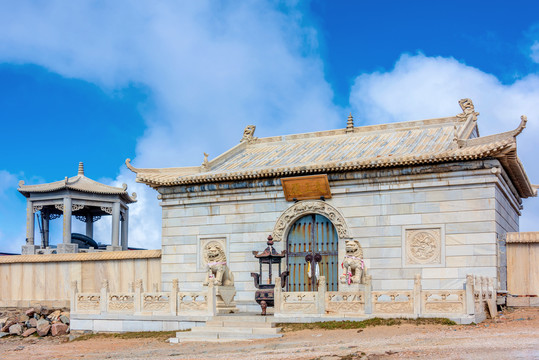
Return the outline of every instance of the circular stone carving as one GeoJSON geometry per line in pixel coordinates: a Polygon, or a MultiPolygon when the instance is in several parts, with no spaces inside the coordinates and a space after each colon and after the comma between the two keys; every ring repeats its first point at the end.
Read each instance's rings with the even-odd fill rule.
{"type": "Polygon", "coordinates": [[[409,247],[409,255],[415,263],[431,263],[436,261],[437,256],[439,252],[438,247],[438,242],[436,238],[430,233],[425,231],[421,231],[414,234],[410,242],[409,247]]]}

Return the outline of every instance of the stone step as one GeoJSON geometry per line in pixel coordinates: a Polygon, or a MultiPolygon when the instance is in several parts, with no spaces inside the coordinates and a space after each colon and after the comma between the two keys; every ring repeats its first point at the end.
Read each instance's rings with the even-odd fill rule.
{"type": "Polygon", "coordinates": [[[218,315],[213,317],[212,320],[222,321],[245,322],[252,322],[269,323],[274,322],[274,317],[272,316],[249,315],[235,315],[229,314],[231,315],[218,315]]]}
{"type": "Polygon", "coordinates": [[[216,327],[214,326],[229,327],[247,327],[268,328],[275,327],[275,323],[269,322],[253,322],[225,320],[220,320],[214,319],[206,322],[206,326],[211,326],[216,327]]]}
{"type": "Polygon", "coordinates": [[[202,333],[182,332],[178,332],[176,338],[169,339],[169,343],[175,343],[191,341],[211,342],[228,341],[248,340],[261,339],[274,338],[278,338],[282,337],[282,334],[246,334],[230,333],[212,332],[202,333]]]}
{"type": "Polygon", "coordinates": [[[246,326],[244,327],[232,327],[210,326],[204,326],[202,327],[196,327],[192,328],[191,333],[214,333],[212,332],[221,333],[226,333],[249,334],[275,334],[279,333],[281,329],[273,327],[267,328],[260,328],[254,327],[256,328],[246,326]]]}

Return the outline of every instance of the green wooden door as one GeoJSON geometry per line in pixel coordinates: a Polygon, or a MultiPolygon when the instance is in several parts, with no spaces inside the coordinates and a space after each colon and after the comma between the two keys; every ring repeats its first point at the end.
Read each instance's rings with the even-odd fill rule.
{"type": "Polygon", "coordinates": [[[287,263],[290,274],[287,287],[287,291],[317,291],[317,269],[320,276],[326,276],[327,291],[338,291],[338,238],[336,230],[333,225],[328,219],[321,215],[311,214],[298,219],[292,226],[287,237],[287,263]]]}

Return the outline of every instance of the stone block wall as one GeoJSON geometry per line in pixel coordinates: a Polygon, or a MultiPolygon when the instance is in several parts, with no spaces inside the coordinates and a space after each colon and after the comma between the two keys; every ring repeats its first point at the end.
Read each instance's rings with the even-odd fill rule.
{"type": "MultiPolygon", "coordinates": [[[[461,289],[468,273],[498,278],[499,255],[498,240],[499,234],[506,229],[518,229],[518,213],[511,204],[519,202],[502,179],[498,161],[493,160],[385,170],[376,170],[328,175],[333,198],[325,201],[343,215],[351,237],[359,240],[363,248],[367,271],[372,277],[373,290],[413,289],[414,275],[421,275],[424,290],[461,289]],[[434,248],[422,253],[420,243],[425,237],[434,248]]],[[[183,186],[158,189],[163,198],[162,278],[164,289],[168,290],[173,278],[178,278],[181,287],[199,290],[204,279],[204,269],[201,260],[201,245],[204,241],[217,240],[225,244],[229,265],[235,275],[238,305],[244,304],[254,306],[254,285],[249,273],[258,271],[258,263],[250,252],[264,250],[267,236],[272,233],[277,220],[282,213],[295,203],[285,201],[279,178],[187,187],[183,186]]],[[[280,252],[286,244],[277,242],[274,247],[280,252]]],[[[344,245],[340,244],[339,255],[342,260],[344,245]]]]}

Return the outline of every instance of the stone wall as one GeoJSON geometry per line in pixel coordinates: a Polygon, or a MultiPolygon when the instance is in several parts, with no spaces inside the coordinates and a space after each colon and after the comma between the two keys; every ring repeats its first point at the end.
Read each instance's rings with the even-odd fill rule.
{"type": "Polygon", "coordinates": [[[99,252],[91,253],[38,255],[4,256],[0,258],[0,307],[26,307],[36,305],[59,307],[70,307],[71,282],[77,281],[80,291],[92,293],[100,291],[103,280],[108,280],[111,291],[120,291],[127,292],[129,285],[137,279],[142,279],[147,284],[160,287],[161,267],[160,260],[161,250],[145,250],[143,251],[99,252]]]}
{"type": "MultiPolygon", "coordinates": [[[[343,216],[350,236],[359,240],[363,248],[367,271],[372,277],[373,290],[413,289],[414,275],[421,275],[424,290],[449,289],[461,289],[468,273],[498,278],[497,266],[499,261],[497,238],[505,229],[518,227],[518,213],[509,204],[519,202],[504,183],[498,161],[492,160],[334,174],[328,174],[332,195],[326,202],[343,216]],[[429,236],[436,250],[428,256],[414,251],[414,242],[418,236],[429,236]]],[[[205,276],[201,257],[201,244],[210,240],[218,240],[224,244],[228,255],[228,263],[235,275],[238,305],[254,305],[254,285],[249,273],[259,270],[251,251],[265,249],[266,236],[273,233],[276,222],[283,212],[295,204],[285,201],[279,178],[204,185],[160,188],[163,211],[162,266],[161,270],[164,289],[170,289],[172,279],[177,278],[187,288],[200,289],[205,276]]],[[[275,247],[280,252],[285,244],[276,242],[275,247]]],[[[342,260],[344,246],[340,243],[339,254],[342,260]]]]}

